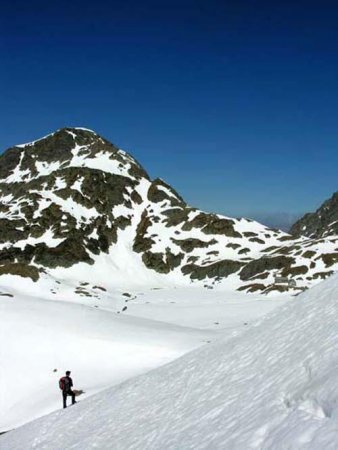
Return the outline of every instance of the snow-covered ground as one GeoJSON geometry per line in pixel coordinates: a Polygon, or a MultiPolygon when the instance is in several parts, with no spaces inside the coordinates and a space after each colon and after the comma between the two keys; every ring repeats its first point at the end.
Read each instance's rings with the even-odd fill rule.
{"type": "Polygon", "coordinates": [[[229,337],[243,332],[256,319],[282,303],[288,301],[289,297],[267,297],[193,287],[163,287],[152,288],[138,285],[127,292],[121,289],[93,286],[88,283],[62,282],[46,276],[37,283],[27,279],[9,275],[0,277],[0,431],[6,431],[60,408],[62,402],[57,380],[69,369],[73,372],[75,387],[85,390],[83,398],[164,364],[195,348],[214,341],[220,335],[229,337]]]}
{"type": "Polygon", "coordinates": [[[77,304],[39,299],[26,296],[15,295],[14,299],[6,297],[1,298],[0,303],[1,326],[0,339],[1,394],[0,417],[1,430],[7,430],[61,407],[61,397],[58,388],[58,380],[67,369],[71,368],[76,386],[85,390],[87,395],[167,362],[200,345],[207,340],[211,339],[212,333],[140,318],[130,317],[77,304]]]}
{"type": "Polygon", "coordinates": [[[165,288],[157,290],[145,290],[141,295],[136,294],[126,304],[128,308],[125,314],[172,323],[183,326],[191,326],[203,329],[213,329],[221,332],[223,336],[227,335],[231,336],[242,331],[243,327],[250,325],[254,320],[266,314],[293,297],[286,295],[276,295],[268,297],[257,294],[253,295],[219,289],[212,290],[195,287],[179,287],[175,289],[165,288]]]}
{"type": "Polygon", "coordinates": [[[0,437],[0,450],[43,449],[47,450],[74,449],[161,449],[292,450],[308,449],[333,450],[338,448],[338,384],[337,380],[338,360],[338,273],[298,297],[294,298],[267,316],[244,328],[242,332],[229,339],[228,335],[191,352],[166,365],[97,394],[64,411],[60,410],[0,437]]]}

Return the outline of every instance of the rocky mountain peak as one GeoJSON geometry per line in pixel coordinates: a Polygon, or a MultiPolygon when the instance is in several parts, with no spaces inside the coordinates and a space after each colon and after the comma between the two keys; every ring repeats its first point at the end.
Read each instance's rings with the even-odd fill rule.
{"type": "MultiPolygon", "coordinates": [[[[295,292],[318,280],[330,275],[338,266],[337,236],[318,240],[291,236],[248,219],[236,219],[208,213],[190,207],[172,187],[159,178],[151,180],[140,164],[131,156],[91,130],[79,128],[64,128],[36,141],[12,147],[0,157],[0,274],[14,274],[29,277],[36,282],[42,273],[53,276],[55,270],[72,270],[72,276],[80,276],[77,270],[79,263],[94,266],[91,272],[95,277],[94,267],[105,266],[108,274],[107,283],[113,277],[117,282],[127,276],[128,284],[133,277],[149,280],[168,277],[175,283],[201,282],[210,289],[216,284],[229,281],[232,288],[264,292],[292,288],[295,292]],[[275,283],[276,273],[285,279],[292,278],[294,283],[281,286],[275,283]]],[[[326,205],[322,215],[331,209],[331,203],[326,205]]]]}
{"type": "Polygon", "coordinates": [[[45,152],[49,148],[57,147],[62,148],[66,153],[67,149],[69,152],[74,146],[74,142],[79,145],[87,145],[91,144],[96,141],[103,141],[104,139],[98,135],[94,131],[85,128],[75,127],[66,127],[55,131],[41,138],[31,142],[23,144],[17,145],[15,146],[21,148],[26,148],[33,147],[37,150],[42,148],[45,152]]]}
{"type": "Polygon", "coordinates": [[[338,235],[338,192],[335,192],[330,199],[326,200],[315,212],[306,214],[291,227],[290,233],[296,236],[305,236],[313,238],[319,238],[327,236],[338,235]]]}
{"type": "Polygon", "coordinates": [[[87,167],[99,169],[109,173],[137,178],[149,178],[146,172],[134,158],[91,130],[80,128],[63,128],[42,138],[32,142],[15,146],[7,150],[0,158],[0,181],[10,183],[23,181],[27,182],[35,178],[48,175],[53,172],[70,167],[87,167]]]}

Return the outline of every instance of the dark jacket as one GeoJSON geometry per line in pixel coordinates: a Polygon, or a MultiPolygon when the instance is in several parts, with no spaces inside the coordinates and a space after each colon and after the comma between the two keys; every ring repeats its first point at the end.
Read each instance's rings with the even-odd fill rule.
{"type": "Polygon", "coordinates": [[[72,391],[73,383],[72,378],[68,376],[65,376],[64,378],[63,376],[64,384],[63,392],[70,392],[72,391]]]}

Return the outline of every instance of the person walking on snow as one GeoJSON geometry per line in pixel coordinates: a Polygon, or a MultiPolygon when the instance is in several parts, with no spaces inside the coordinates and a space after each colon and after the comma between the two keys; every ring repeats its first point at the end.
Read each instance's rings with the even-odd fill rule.
{"type": "Polygon", "coordinates": [[[67,396],[71,396],[72,398],[72,405],[76,403],[75,398],[75,394],[72,389],[73,385],[73,382],[71,377],[70,376],[71,372],[70,371],[66,371],[66,376],[62,377],[59,381],[59,386],[62,391],[63,401],[63,408],[67,408],[67,396]]]}

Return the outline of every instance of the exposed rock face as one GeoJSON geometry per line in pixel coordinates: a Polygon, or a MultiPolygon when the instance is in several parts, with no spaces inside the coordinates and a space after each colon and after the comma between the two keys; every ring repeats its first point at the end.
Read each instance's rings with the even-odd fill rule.
{"type": "Polygon", "coordinates": [[[266,271],[275,270],[281,270],[285,268],[290,268],[291,264],[295,262],[294,258],[283,256],[267,257],[263,256],[265,257],[260,258],[249,263],[241,270],[240,275],[241,280],[248,280],[257,275],[257,274],[266,273],[266,271]]]}
{"type": "Polygon", "coordinates": [[[30,278],[34,281],[37,281],[39,278],[39,271],[35,266],[31,266],[27,264],[15,263],[8,263],[10,264],[5,264],[0,266],[0,275],[7,275],[5,274],[18,275],[24,277],[30,278]]]}
{"type": "Polygon", "coordinates": [[[1,227],[0,242],[14,244],[0,250],[0,261],[15,259],[27,263],[34,262],[45,267],[54,268],[58,266],[69,267],[79,262],[93,263],[90,253],[108,252],[109,246],[117,240],[117,232],[130,224],[133,207],[141,201],[140,196],[134,190],[140,179],[150,180],[143,168],[131,157],[94,133],[86,130],[63,129],[32,144],[8,150],[0,159],[0,172],[2,176],[0,183],[2,197],[1,206],[2,218],[0,222],[1,227]],[[122,205],[129,214],[115,214],[114,207],[122,205]],[[25,245],[15,246],[23,240],[25,245]]]}
{"type": "Polygon", "coordinates": [[[332,197],[324,202],[316,212],[306,214],[291,227],[290,233],[296,236],[305,236],[313,238],[319,238],[334,235],[338,235],[338,192],[335,192],[332,197]]]}
{"type": "MultiPolygon", "coordinates": [[[[337,228],[334,224],[338,194],[322,207],[323,211],[312,220],[306,230],[320,239],[308,239],[292,236],[247,219],[235,219],[203,212],[187,205],[181,196],[170,186],[160,179],[151,180],[145,170],[133,157],[90,130],[74,128],[65,128],[35,142],[11,148],[0,157],[0,274],[19,274],[37,281],[42,271],[53,274],[57,268],[71,268],[79,263],[91,265],[95,276],[95,265],[102,260],[110,262],[114,276],[118,277],[122,251],[125,265],[133,264],[150,274],[172,275],[177,282],[201,282],[211,286],[231,277],[233,286],[250,291],[270,292],[274,288],[274,276],[278,271],[279,275],[292,277],[303,287],[330,274],[338,268],[337,228]],[[318,231],[322,223],[329,224],[330,233],[318,231]]],[[[296,224],[293,229],[296,235],[302,226],[296,224]]]]}
{"type": "Polygon", "coordinates": [[[218,279],[229,275],[239,270],[243,265],[240,261],[226,260],[215,262],[206,266],[199,266],[192,264],[187,265],[182,268],[182,272],[185,274],[190,274],[191,278],[194,279],[202,280],[206,278],[213,278],[218,279]]]}

